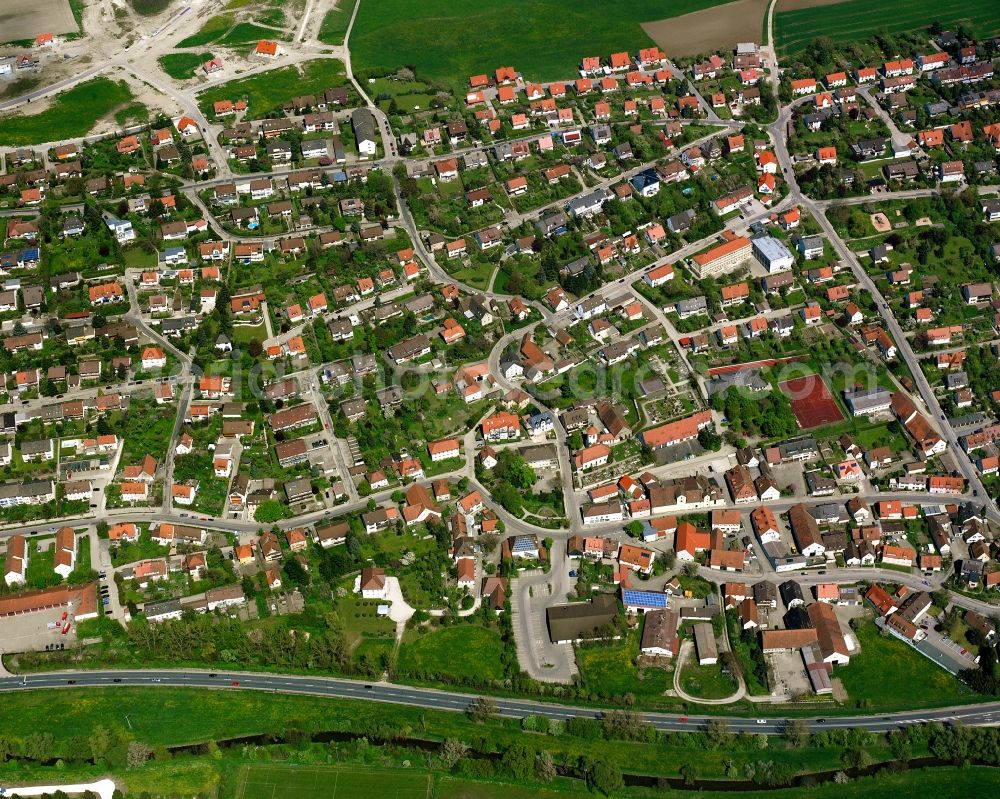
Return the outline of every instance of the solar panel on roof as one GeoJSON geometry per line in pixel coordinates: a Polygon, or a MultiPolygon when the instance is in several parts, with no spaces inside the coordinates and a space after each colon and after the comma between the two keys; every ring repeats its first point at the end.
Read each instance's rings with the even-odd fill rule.
{"type": "Polygon", "coordinates": [[[628,606],[638,607],[661,608],[668,608],[668,597],[664,594],[656,592],[631,590],[624,590],[622,594],[623,598],[623,603],[628,606]]]}
{"type": "Polygon", "coordinates": [[[534,550],[535,546],[533,541],[528,538],[517,538],[514,543],[512,550],[515,552],[521,552],[534,550]]]}

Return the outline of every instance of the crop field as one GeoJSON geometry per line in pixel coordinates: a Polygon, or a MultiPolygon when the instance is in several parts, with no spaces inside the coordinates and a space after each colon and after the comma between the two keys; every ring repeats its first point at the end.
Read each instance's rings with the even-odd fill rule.
{"type": "Polygon", "coordinates": [[[966,26],[978,39],[1000,34],[1000,4],[992,0],[908,0],[904,3],[887,0],[848,0],[834,5],[785,11],[776,10],[774,22],[775,42],[780,54],[790,55],[802,50],[819,35],[826,36],[838,42],[864,41],[881,29],[894,33],[909,32],[928,27],[936,21],[947,27],[966,26]]]}
{"type": "Polygon", "coordinates": [[[248,765],[242,767],[237,784],[236,799],[354,799],[358,797],[380,797],[384,799],[423,799],[430,796],[433,783],[431,775],[399,771],[357,770],[317,766],[302,767],[275,765],[248,765]]]}
{"type": "MultiPolygon", "coordinates": [[[[360,5],[350,41],[354,70],[359,73],[394,70],[407,65],[415,67],[418,78],[454,85],[464,85],[470,75],[492,71],[500,65],[511,65],[532,80],[550,80],[575,77],[581,57],[595,55],[607,57],[614,51],[634,52],[653,43],[641,24],[688,13],[719,4],[718,0],[577,0],[571,4],[560,0],[485,0],[457,3],[452,0],[382,0],[360,5]]],[[[759,37],[759,22],[754,37],[759,37]]]]}
{"type": "Polygon", "coordinates": [[[58,34],[77,33],[79,29],[68,0],[3,0],[0,4],[0,42],[17,41],[33,39],[41,33],[48,32],[58,34]]]}
{"type": "Polygon", "coordinates": [[[842,421],[843,415],[822,378],[817,375],[810,375],[785,381],[779,387],[790,399],[793,412],[801,428],[808,429],[842,421]]]}
{"type": "Polygon", "coordinates": [[[122,81],[116,82],[103,77],[98,77],[73,87],[56,96],[50,106],[40,113],[32,115],[15,114],[0,118],[0,139],[5,145],[16,146],[74,138],[86,135],[100,119],[131,100],[132,94],[127,84],[122,81]]]}
{"type": "Polygon", "coordinates": [[[717,50],[730,48],[740,41],[759,41],[769,0],[738,0],[722,5],[716,5],[676,17],[644,23],[642,29],[671,57],[695,56],[717,50]]]}

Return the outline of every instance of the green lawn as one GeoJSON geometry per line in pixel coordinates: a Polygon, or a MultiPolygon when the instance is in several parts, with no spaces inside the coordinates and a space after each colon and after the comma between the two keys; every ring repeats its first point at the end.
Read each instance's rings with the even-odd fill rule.
{"type": "Polygon", "coordinates": [[[238,24],[217,42],[220,46],[237,47],[241,45],[254,44],[261,39],[274,40],[287,40],[290,36],[285,32],[245,22],[238,24]]]}
{"type": "Polygon", "coordinates": [[[345,73],[342,61],[330,59],[321,59],[303,63],[301,72],[298,66],[289,66],[241,79],[235,80],[199,93],[198,98],[199,104],[206,113],[211,114],[214,102],[221,100],[246,98],[249,103],[248,113],[255,118],[264,116],[295,96],[314,93],[345,84],[345,73]]]}
{"type": "Polygon", "coordinates": [[[908,0],[905,4],[888,0],[847,0],[836,4],[835,13],[826,5],[790,11],[776,11],[774,22],[776,44],[781,53],[792,54],[801,51],[818,36],[825,36],[839,42],[863,42],[882,29],[894,34],[911,32],[928,27],[936,20],[948,29],[963,24],[978,38],[986,38],[1000,33],[1000,4],[986,0],[908,0]]]}
{"type": "Polygon", "coordinates": [[[227,14],[222,14],[210,18],[199,31],[179,42],[176,46],[182,48],[203,46],[215,42],[234,26],[234,16],[227,14]]]}
{"type": "Polygon", "coordinates": [[[484,290],[488,287],[490,279],[497,265],[487,262],[474,262],[471,266],[460,269],[451,273],[454,278],[458,281],[479,289],[484,290]]]}
{"type": "Polygon", "coordinates": [[[90,132],[96,122],[132,99],[131,91],[124,81],[112,81],[103,77],[97,77],[58,94],[49,107],[40,113],[31,115],[17,114],[0,117],[0,139],[6,146],[25,145],[81,137],[90,132]]]}
{"type": "Polygon", "coordinates": [[[469,624],[461,624],[427,633],[411,632],[407,634],[398,651],[397,668],[398,673],[416,677],[424,674],[459,679],[476,677],[488,680],[500,680],[505,676],[501,657],[503,645],[500,635],[497,631],[469,624]]]}
{"type": "Polygon", "coordinates": [[[175,79],[182,80],[192,78],[196,70],[205,62],[211,60],[214,55],[210,52],[204,52],[200,54],[190,53],[172,53],[160,57],[158,61],[163,71],[175,79]]]}
{"type": "Polygon", "coordinates": [[[323,43],[331,45],[342,45],[344,40],[351,16],[358,0],[338,0],[337,7],[327,13],[324,18],[317,38],[323,43]]]}
{"type": "MultiPolygon", "coordinates": [[[[890,796],[894,793],[918,793],[941,799],[966,799],[970,794],[980,795],[992,785],[994,791],[1000,783],[1000,776],[997,769],[985,767],[957,767],[949,766],[860,779],[841,785],[830,783],[808,788],[766,789],[736,792],[692,790],[672,788],[666,793],[650,789],[630,789],[623,795],[633,797],[653,797],[668,796],[681,799],[799,799],[805,795],[813,799],[869,799],[873,796],[890,796]]],[[[435,799],[566,799],[570,797],[592,797],[596,794],[584,791],[542,789],[534,787],[496,783],[479,783],[451,777],[441,777],[436,782],[435,799]]]]}
{"type": "Polygon", "coordinates": [[[159,13],[168,8],[173,0],[129,0],[135,12],[141,15],[154,15],[159,13]]]}
{"type": "Polygon", "coordinates": [[[233,342],[247,344],[252,341],[264,341],[266,337],[266,327],[263,322],[257,325],[239,325],[233,327],[232,338],[233,342]]]}
{"type": "Polygon", "coordinates": [[[364,599],[352,592],[336,600],[336,610],[343,623],[352,651],[354,662],[362,662],[366,656],[370,656],[376,662],[381,662],[381,656],[392,652],[395,647],[396,624],[386,616],[379,616],[377,610],[380,600],[364,599]]]}
{"type": "Polygon", "coordinates": [[[294,766],[269,764],[244,766],[240,772],[235,799],[274,799],[277,795],[287,799],[349,799],[366,796],[384,796],[399,799],[423,799],[431,794],[432,776],[427,773],[415,773],[402,770],[379,770],[360,767],[294,766]]]}
{"type": "MultiPolygon", "coordinates": [[[[368,797],[458,799],[583,799],[601,795],[587,791],[580,782],[559,777],[545,787],[528,784],[478,781],[436,772],[430,773],[420,764],[410,768],[388,768],[353,762],[338,766],[313,763],[293,764],[245,764],[230,756],[221,759],[184,757],[170,760],[152,760],[142,767],[113,774],[117,786],[128,796],[197,796],[217,795],[225,799],[246,799],[282,797],[293,799],[360,799],[368,797]],[[274,790],[280,778],[281,792],[274,790]]],[[[807,795],[816,799],[867,799],[872,795],[924,792],[939,799],[966,799],[970,796],[991,795],[1000,781],[997,768],[945,766],[858,779],[843,785],[830,783],[808,788],[764,789],[733,792],[706,791],[672,788],[666,793],[653,789],[631,788],[618,795],[637,798],[670,796],[685,799],[794,799],[807,795]]],[[[56,769],[8,763],[4,772],[5,785],[88,782],[108,775],[106,767],[76,764],[56,769]]]]}
{"type": "Polygon", "coordinates": [[[583,684],[594,694],[610,697],[619,697],[629,692],[642,701],[653,701],[661,704],[665,702],[663,694],[672,684],[672,675],[659,668],[646,669],[640,677],[635,664],[639,647],[639,630],[630,632],[625,641],[604,645],[578,646],[576,652],[576,657],[583,684]]]}
{"type": "Polygon", "coordinates": [[[471,74],[490,72],[503,65],[512,65],[531,80],[573,79],[583,56],[599,55],[605,58],[619,49],[633,52],[652,43],[639,24],[676,16],[720,4],[715,0],[580,0],[571,4],[557,0],[481,0],[475,3],[456,3],[451,0],[383,0],[361,3],[350,40],[355,72],[392,70],[405,65],[415,66],[418,77],[463,86],[471,74]]]}
{"type": "Polygon", "coordinates": [[[721,699],[732,695],[736,690],[737,686],[731,678],[722,673],[720,664],[701,666],[694,657],[688,657],[681,672],[681,687],[689,695],[705,699],[721,699]]]}
{"type": "MultiPolygon", "coordinates": [[[[131,103],[118,110],[115,114],[115,119],[118,124],[123,127],[127,127],[133,124],[139,124],[147,122],[149,117],[148,107],[141,103],[131,103]]],[[[131,255],[135,250],[130,250],[126,252],[126,260],[130,257],[136,257],[131,255]]],[[[156,256],[153,252],[151,265],[155,266],[156,262],[156,256]]]]}
{"type": "Polygon", "coordinates": [[[901,641],[892,637],[883,637],[873,623],[867,621],[857,634],[861,649],[860,653],[852,657],[849,665],[835,667],[833,677],[840,679],[851,700],[865,707],[877,707],[886,711],[903,710],[914,706],[914,698],[919,697],[920,706],[944,706],[982,701],[986,698],[975,694],[947,672],[901,641]]]}

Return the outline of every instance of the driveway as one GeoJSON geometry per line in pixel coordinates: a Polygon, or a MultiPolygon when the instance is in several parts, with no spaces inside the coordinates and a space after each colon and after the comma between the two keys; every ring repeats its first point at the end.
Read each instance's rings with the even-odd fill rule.
{"type": "Polygon", "coordinates": [[[387,601],[390,602],[389,618],[395,622],[397,627],[396,634],[397,641],[401,641],[405,628],[406,622],[413,616],[415,609],[408,604],[403,596],[398,578],[391,576],[386,578],[387,601]]]}

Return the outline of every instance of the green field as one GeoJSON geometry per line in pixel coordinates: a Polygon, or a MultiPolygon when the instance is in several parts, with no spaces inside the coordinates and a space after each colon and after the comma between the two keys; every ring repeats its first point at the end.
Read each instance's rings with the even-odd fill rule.
{"type": "Polygon", "coordinates": [[[393,70],[406,65],[415,66],[419,78],[463,86],[470,75],[492,71],[503,65],[512,65],[532,81],[575,78],[582,57],[598,55],[606,58],[613,52],[623,50],[633,52],[652,43],[639,24],[676,16],[720,4],[717,0],[579,0],[570,4],[559,0],[485,0],[457,3],[452,0],[381,0],[361,4],[351,36],[350,44],[355,72],[393,70]]]}
{"type": "Polygon", "coordinates": [[[199,67],[205,62],[211,60],[213,56],[212,52],[204,52],[200,54],[188,53],[172,53],[159,57],[158,62],[165,73],[176,79],[183,80],[192,78],[199,67]]]}
{"type": "Polygon", "coordinates": [[[261,118],[296,96],[316,93],[345,83],[344,67],[342,61],[330,59],[319,59],[296,66],[288,66],[245,78],[232,81],[198,93],[199,106],[208,114],[212,113],[214,102],[221,100],[246,98],[249,104],[248,115],[252,118],[261,118]]]}
{"type": "Polygon", "coordinates": [[[432,777],[426,773],[410,773],[400,770],[386,771],[356,768],[302,767],[279,765],[249,765],[242,768],[238,779],[235,799],[352,799],[356,797],[379,796],[388,799],[422,799],[431,795],[432,777]]]}
{"type": "Polygon", "coordinates": [[[131,91],[124,81],[113,81],[103,77],[98,77],[73,87],[56,96],[50,106],[40,113],[32,115],[10,115],[0,118],[0,140],[7,146],[29,145],[84,136],[91,131],[96,122],[132,99],[131,91]]]}
{"type": "Polygon", "coordinates": [[[915,699],[919,697],[919,706],[950,706],[977,701],[978,696],[947,672],[901,641],[891,637],[883,637],[873,623],[865,622],[857,633],[862,652],[853,656],[849,665],[835,667],[833,677],[840,679],[851,700],[864,706],[876,706],[887,711],[903,710],[914,706],[915,699]]]}
{"type": "MultiPolygon", "coordinates": [[[[128,734],[153,746],[197,743],[262,733],[281,736],[291,729],[310,731],[342,730],[362,735],[373,729],[428,740],[455,738],[487,751],[502,751],[514,742],[549,751],[557,763],[576,763],[580,757],[608,759],[626,772],[677,777],[683,764],[692,763],[702,779],[743,778],[745,765],[765,758],[793,774],[840,769],[845,744],[814,742],[795,749],[772,737],[765,753],[741,740],[722,747],[704,746],[701,738],[678,734],[650,742],[528,733],[514,718],[477,723],[461,713],[363,701],[277,694],[228,688],[213,691],[164,686],[157,688],[116,688],[11,692],[4,696],[4,737],[17,749],[37,730],[51,731],[54,757],[70,757],[98,726],[114,729],[127,726],[128,734]]],[[[310,750],[282,745],[275,749],[239,746],[202,757],[155,758],[143,767],[116,774],[129,797],[148,790],[151,796],[216,796],[220,799],[309,799],[322,797],[410,797],[422,785],[427,796],[476,799],[533,797],[537,799],[554,795],[533,785],[457,781],[434,773],[434,793],[429,793],[424,755],[396,754],[411,760],[412,769],[375,770],[393,763],[380,757],[394,747],[366,746],[358,751],[366,766],[352,760],[341,767],[347,778],[321,763],[338,751],[350,757],[350,750],[310,750]],[[266,762],[288,758],[304,763],[292,773],[278,773],[266,762]],[[359,771],[382,774],[378,789],[352,776],[359,771]],[[256,761],[245,773],[240,758],[256,761]],[[319,769],[325,780],[307,772],[319,769]]],[[[902,788],[919,784],[937,797],[968,796],[970,788],[996,784],[998,769],[936,768],[922,772],[927,779],[914,780],[914,772],[846,786],[824,785],[808,793],[816,797],[868,797],[877,785],[902,788]],[[949,785],[965,792],[948,793],[949,785]]],[[[72,777],[107,774],[105,765],[91,766],[69,759],[63,767],[45,769],[12,759],[3,766],[4,785],[70,782],[72,777]]],[[[879,735],[865,746],[874,763],[927,755],[927,745],[917,741],[901,756],[879,735]]],[[[806,794],[800,789],[738,793],[744,799],[798,797],[806,794]]],[[[681,792],[679,788],[666,794],[636,789],[626,796],[723,796],[681,792]]],[[[549,787],[573,790],[583,784],[557,780],[549,787]]]]}
{"type": "MultiPolygon", "coordinates": [[[[933,796],[937,799],[965,799],[971,791],[976,794],[989,793],[989,786],[1000,786],[1000,774],[997,769],[985,767],[941,767],[855,780],[843,785],[828,783],[807,789],[799,788],[767,789],[731,792],[673,789],[665,792],[652,789],[628,789],[621,795],[632,797],[673,797],[679,799],[800,799],[804,796],[814,799],[868,799],[874,796],[888,796],[895,792],[907,793],[919,790],[920,794],[933,796]]],[[[565,791],[516,785],[480,783],[447,777],[436,780],[435,799],[568,799],[572,797],[592,797],[596,794],[583,791],[565,791]]]]}
{"type": "Polygon", "coordinates": [[[210,18],[199,31],[179,42],[176,46],[181,48],[192,47],[198,47],[215,42],[233,27],[235,21],[233,15],[222,14],[210,18]]]}
{"type": "Polygon", "coordinates": [[[261,39],[276,40],[285,40],[289,38],[287,33],[251,23],[244,22],[236,25],[225,36],[218,40],[219,45],[224,46],[237,47],[241,45],[254,44],[261,39]]]}
{"type": "Polygon", "coordinates": [[[399,650],[397,662],[397,672],[415,676],[426,674],[456,678],[472,678],[477,677],[488,680],[500,680],[505,676],[501,660],[502,642],[498,632],[469,624],[462,624],[426,634],[413,633],[407,636],[399,650]]]}
{"type": "Polygon", "coordinates": [[[908,0],[904,4],[887,0],[847,0],[832,6],[826,5],[784,12],[776,11],[774,22],[775,42],[781,54],[793,54],[802,50],[818,36],[826,36],[838,42],[864,41],[880,30],[896,33],[912,32],[929,26],[936,21],[947,27],[966,26],[975,37],[984,38],[1000,33],[1000,4],[991,0],[908,0]]]}
{"type": "Polygon", "coordinates": [[[163,11],[171,4],[172,0],[130,0],[133,9],[140,15],[154,15],[163,11]]]}
{"type": "Polygon", "coordinates": [[[629,632],[625,642],[577,646],[576,657],[583,685],[595,695],[617,698],[629,693],[643,701],[660,704],[664,702],[664,693],[672,684],[672,675],[659,668],[648,668],[640,676],[635,665],[639,652],[639,630],[629,632]]]}
{"type": "Polygon", "coordinates": [[[737,686],[732,678],[722,673],[720,664],[707,665],[703,666],[698,664],[696,658],[690,657],[684,665],[681,674],[681,687],[689,695],[705,699],[720,699],[728,697],[735,693],[737,686]]]}
{"type": "MultiPolygon", "coordinates": [[[[546,785],[474,780],[426,770],[422,764],[409,768],[375,767],[358,762],[336,766],[310,763],[299,766],[244,764],[235,759],[183,758],[151,761],[141,768],[113,773],[116,784],[128,796],[217,796],[223,799],[286,797],[313,799],[367,799],[377,797],[456,799],[585,799],[601,795],[587,791],[580,781],[560,777],[546,785]],[[267,792],[269,785],[282,778],[281,791],[267,792]],[[323,783],[314,789],[309,786],[310,775],[323,783]],[[379,780],[374,787],[366,775],[379,780]]],[[[668,792],[633,787],[615,795],[638,799],[669,796],[685,799],[795,799],[806,796],[816,799],[860,799],[894,793],[919,791],[940,799],[966,799],[970,796],[990,796],[1000,782],[998,769],[979,766],[947,766],[881,774],[840,785],[829,782],[810,788],[753,789],[727,792],[672,788],[668,792]]],[[[102,766],[73,765],[56,769],[7,764],[4,772],[6,785],[88,782],[108,775],[102,766]]]]}
{"type": "Polygon", "coordinates": [[[328,12],[324,18],[317,38],[323,43],[333,45],[342,45],[344,40],[351,16],[358,0],[339,0],[336,8],[328,12]]]}
{"type": "MultiPolygon", "coordinates": [[[[236,47],[253,43],[261,39],[270,39],[287,40],[290,36],[285,32],[247,22],[237,23],[233,14],[220,14],[211,18],[194,34],[179,42],[176,46],[180,48],[193,48],[215,43],[221,46],[236,47]]],[[[273,17],[276,22],[280,22],[280,11],[273,11],[264,16],[259,16],[258,19],[263,22],[268,21],[273,17]]]]}
{"type": "Polygon", "coordinates": [[[147,107],[141,103],[134,103],[124,106],[115,113],[115,119],[118,124],[123,127],[127,127],[132,124],[141,124],[147,122],[149,118],[149,112],[147,107]]]}

